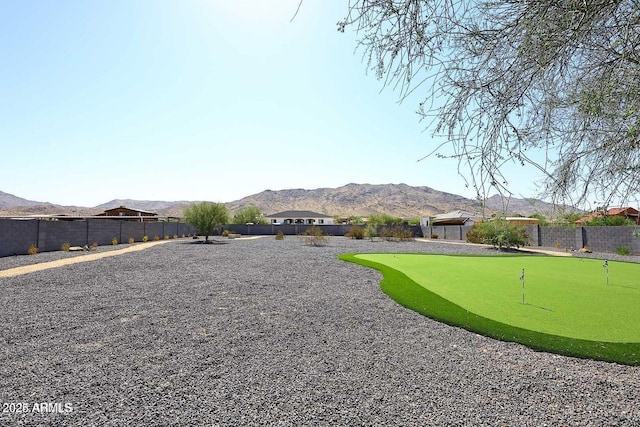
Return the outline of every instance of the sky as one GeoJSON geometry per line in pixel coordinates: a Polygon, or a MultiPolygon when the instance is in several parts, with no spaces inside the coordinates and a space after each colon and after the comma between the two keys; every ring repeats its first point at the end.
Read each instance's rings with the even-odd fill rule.
{"type": "MultiPolygon", "coordinates": [[[[475,193],[457,173],[457,161],[432,157],[419,161],[440,143],[416,114],[419,96],[399,102],[399,94],[377,80],[356,48],[357,34],[337,32],[335,23],[346,15],[347,0],[304,0],[296,16],[299,0],[0,0],[0,190],[30,200],[89,207],[115,199],[230,202],[266,190],[337,187],[350,183],[373,184],[406,183],[475,198],[475,193]]],[[[510,188],[518,198],[537,195],[535,170],[512,168],[510,188]]]]}

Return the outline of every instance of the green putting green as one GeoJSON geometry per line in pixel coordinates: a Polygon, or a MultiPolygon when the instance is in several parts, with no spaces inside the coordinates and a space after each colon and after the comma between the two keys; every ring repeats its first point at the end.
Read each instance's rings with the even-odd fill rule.
{"type": "Polygon", "coordinates": [[[640,364],[640,264],[609,261],[606,268],[603,260],[568,257],[528,256],[458,256],[411,254],[347,254],[339,258],[378,269],[384,274],[382,289],[403,305],[436,319],[496,338],[523,343],[534,348],[582,357],[610,360],[630,364],[640,364]],[[521,275],[524,268],[524,305],[521,275]]]}

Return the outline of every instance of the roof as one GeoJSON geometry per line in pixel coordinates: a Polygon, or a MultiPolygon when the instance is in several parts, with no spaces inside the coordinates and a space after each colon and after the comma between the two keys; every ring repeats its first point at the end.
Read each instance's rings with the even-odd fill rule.
{"type": "Polygon", "coordinates": [[[131,208],[123,206],[118,206],[120,207],[110,208],[105,210],[104,213],[105,214],[108,212],[122,209],[132,211],[138,212],[144,214],[153,215],[157,215],[157,213],[142,210],[134,208],[131,208]]]}
{"type": "Polygon", "coordinates": [[[333,218],[330,216],[310,211],[300,211],[293,210],[289,211],[285,211],[265,216],[268,218],[327,218],[333,218]]]}
{"type": "Polygon", "coordinates": [[[438,223],[457,224],[464,224],[468,220],[472,218],[479,218],[479,215],[471,213],[466,211],[459,210],[455,210],[450,212],[436,215],[431,218],[431,223],[434,224],[438,223]]]}
{"type": "MultiPolygon", "coordinates": [[[[624,208],[620,207],[618,208],[612,208],[606,211],[606,215],[611,216],[628,216],[637,217],[640,212],[632,207],[626,207],[624,208]]],[[[601,211],[595,211],[587,214],[575,221],[576,224],[580,224],[591,220],[598,217],[605,216],[601,211]]]]}

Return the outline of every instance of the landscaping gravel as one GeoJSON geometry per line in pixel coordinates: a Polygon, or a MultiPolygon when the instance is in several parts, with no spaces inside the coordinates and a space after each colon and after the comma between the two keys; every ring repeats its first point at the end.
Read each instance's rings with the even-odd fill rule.
{"type": "MultiPolygon", "coordinates": [[[[333,237],[326,247],[305,246],[300,238],[290,237],[278,242],[272,236],[252,240],[236,239],[213,245],[194,244],[192,239],[179,240],[140,251],[18,276],[0,279],[0,426],[112,426],[341,425],[640,426],[640,368],[536,352],[518,344],[501,342],[430,320],[398,305],[379,290],[379,272],[336,259],[337,254],[348,252],[412,252],[498,254],[484,247],[433,242],[372,242],[333,237]]],[[[69,255],[58,253],[0,259],[0,269],[36,262],[69,255]]]]}

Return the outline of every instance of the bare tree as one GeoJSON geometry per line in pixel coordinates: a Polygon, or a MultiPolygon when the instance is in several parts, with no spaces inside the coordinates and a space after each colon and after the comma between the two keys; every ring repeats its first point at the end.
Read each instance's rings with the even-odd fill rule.
{"type": "Polygon", "coordinates": [[[340,31],[353,27],[359,33],[359,48],[369,66],[385,84],[399,90],[402,99],[419,92],[421,99],[419,113],[437,135],[447,136],[447,141],[428,155],[457,158],[459,172],[481,197],[492,187],[508,196],[508,179],[502,172],[507,162],[537,167],[545,176],[541,193],[555,202],[583,203],[593,196],[607,203],[613,200],[624,201],[637,197],[640,187],[640,1],[589,0],[485,1],[459,0],[349,0],[347,17],[337,24],[340,31]]]}

